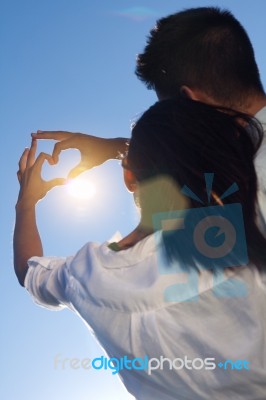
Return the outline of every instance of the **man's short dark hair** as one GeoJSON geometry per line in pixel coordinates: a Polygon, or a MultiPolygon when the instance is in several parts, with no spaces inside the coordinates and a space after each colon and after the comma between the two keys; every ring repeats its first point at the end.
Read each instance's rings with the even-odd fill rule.
{"type": "Polygon", "coordinates": [[[143,53],[139,55],[137,60],[136,75],[146,84],[149,89],[155,89],[161,96],[168,97],[177,95],[182,85],[186,85],[193,89],[199,89],[223,105],[232,106],[246,103],[247,96],[262,96],[264,92],[250,39],[242,26],[228,10],[222,10],[215,7],[192,8],[158,20],[155,28],[151,30],[143,53]]]}

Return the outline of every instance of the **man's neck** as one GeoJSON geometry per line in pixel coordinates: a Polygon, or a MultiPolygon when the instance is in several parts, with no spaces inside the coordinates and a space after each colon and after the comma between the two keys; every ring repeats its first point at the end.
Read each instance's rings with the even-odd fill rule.
{"type": "Polygon", "coordinates": [[[262,108],[266,106],[266,96],[259,98],[251,102],[247,107],[239,111],[242,111],[250,115],[254,115],[258,113],[262,108]]]}
{"type": "MultiPolygon", "coordinates": [[[[240,105],[233,105],[229,108],[235,109],[237,111],[248,114],[252,116],[256,115],[262,108],[266,106],[266,95],[255,97],[251,97],[247,100],[246,104],[240,105]]],[[[210,97],[209,97],[204,94],[200,93],[198,96],[198,99],[208,104],[217,106],[217,102],[210,97]]]]}
{"type": "MultiPolygon", "coordinates": [[[[266,106],[266,95],[260,95],[249,96],[246,100],[246,104],[240,105],[233,105],[228,106],[228,107],[236,110],[253,116],[259,112],[262,108],[266,106]]],[[[226,104],[221,104],[201,90],[193,89],[186,86],[182,86],[181,90],[185,95],[193,100],[200,101],[207,104],[217,106],[221,105],[226,106],[226,104]]],[[[167,97],[161,96],[157,91],[157,95],[160,101],[167,97]]]]}

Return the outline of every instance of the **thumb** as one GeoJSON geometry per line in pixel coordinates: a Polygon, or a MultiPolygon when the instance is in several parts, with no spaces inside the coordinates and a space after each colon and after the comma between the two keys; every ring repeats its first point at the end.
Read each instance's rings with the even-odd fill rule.
{"type": "Polygon", "coordinates": [[[88,168],[84,166],[81,164],[79,164],[79,165],[75,167],[70,171],[68,175],[68,179],[73,179],[75,178],[83,172],[87,170],[88,168]]]}
{"type": "Polygon", "coordinates": [[[63,178],[57,178],[53,179],[47,182],[48,190],[50,190],[55,187],[58,186],[59,186],[63,185],[67,183],[67,179],[63,178]]]}

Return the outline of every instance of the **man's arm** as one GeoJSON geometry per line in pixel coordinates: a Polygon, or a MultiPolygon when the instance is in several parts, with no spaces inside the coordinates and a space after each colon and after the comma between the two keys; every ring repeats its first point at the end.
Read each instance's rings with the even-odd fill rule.
{"type": "Polygon", "coordinates": [[[129,139],[123,138],[114,138],[110,139],[102,138],[80,133],[74,133],[63,131],[38,131],[31,136],[35,139],[49,139],[56,140],[57,142],[54,147],[52,156],[54,163],[58,163],[58,158],[61,151],[68,149],[78,149],[81,154],[81,161],[75,168],[71,170],[68,176],[69,178],[73,178],[77,176],[81,173],[96,166],[100,165],[106,161],[112,159],[120,159],[127,151],[129,139]]]}
{"type": "Polygon", "coordinates": [[[14,266],[16,274],[20,284],[24,287],[24,282],[28,267],[27,263],[28,259],[34,256],[42,256],[43,252],[42,245],[36,222],[35,207],[37,202],[45,196],[47,192],[55,186],[64,184],[65,180],[60,178],[49,181],[49,182],[42,180],[41,175],[42,166],[45,160],[51,161],[49,154],[41,153],[35,161],[36,145],[36,140],[33,140],[30,149],[26,149],[23,153],[19,163],[18,177],[20,184],[20,190],[16,207],[16,219],[14,233],[14,266]]]}

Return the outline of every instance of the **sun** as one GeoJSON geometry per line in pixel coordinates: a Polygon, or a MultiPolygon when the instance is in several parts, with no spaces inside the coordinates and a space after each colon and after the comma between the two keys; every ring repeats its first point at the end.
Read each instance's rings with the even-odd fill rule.
{"type": "Polygon", "coordinates": [[[70,195],[78,199],[88,199],[92,198],[95,194],[96,193],[96,189],[95,185],[92,181],[87,178],[81,177],[79,177],[72,180],[70,180],[67,184],[67,190],[70,195]]]}

